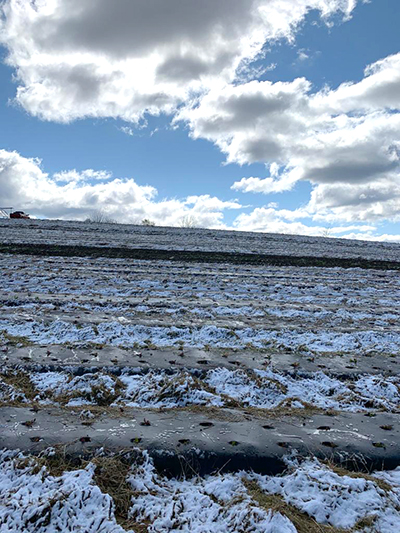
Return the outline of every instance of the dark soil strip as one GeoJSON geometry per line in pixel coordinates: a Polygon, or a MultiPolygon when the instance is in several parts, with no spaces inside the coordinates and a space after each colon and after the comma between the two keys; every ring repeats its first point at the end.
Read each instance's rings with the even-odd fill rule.
{"type": "Polygon", "coordinates": [[[387,270],[400,270],[400,261],[374,260],[359,258],[347,258],[300,256],[293,256],[260,254],[232,253],[208,251],[191,251],[177,250],[121,248],[109,247],[69,246],[48,244],[16,244],[2,243],[0,247],[0,253],[15,254],[22,254],[47,257],[53,256],[66,257],[86,257],[125,258],[143,260],[153,260],[206,263],[228,263],[242,265],[261,265],[312,267],[333,267],[387,270]]]}

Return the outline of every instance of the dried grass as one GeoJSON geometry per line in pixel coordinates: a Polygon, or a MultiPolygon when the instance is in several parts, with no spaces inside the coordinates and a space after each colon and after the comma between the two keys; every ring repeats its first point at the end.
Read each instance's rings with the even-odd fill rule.
{"type": "Polygon", "coordinates": [[[78,456],[68,455],[66,446],[56,446],[54,454],[50,455],[43,454],[38,457],[27,457],[15,462],[16,469],[24,469],[31,466],[33,475],[41,472],[46,475],[43,470],[45,468],[48,475],[59,477],[65,472],[84,468],[90,463],[95,465],[94,481],[101,491],[112,497],[114,504],[114,512],[117,523],[125,529],[132,530],[136,533],[147,533],[150,523],[145,521],[139,523],[133,518],[129,516],[132,500],[137,494],[131,487],[127,480],[133,465],[139,464],[143,459],[141,455],[133,450],[105,456],[91,458],[90,461],[78,456]]]}
{"type": "Polygon", "coordinates": [[[94,480],[103,493],[107,493],[113,500],[115,517],[118,524],[125,529],[135,531],[135,533],[147,533],[150,522],[146,521],[138,523],[134,517],[131,517],[129,512],[132,504],[132,500],[137,494],[132,488],[128,481],[129,474],[131,473],[132,465],[136,465],[143,461],[142,455],[134,451],[129,451],[110,456],[97,457],[90,461],[96,466],[94,480]]]}
{"type": "Polygon", "coordinates": [[[1,337],[2,337],[7,345],[12,346],[21,347],[25,347],[32,346],[33,342],[28,339],[27,337],[21,336],[14,336],[8,333],[8,332],[4,330],[0,332],[1,337]]]}
{"type": "Polygon", "coordinates": [[[286,503],[282,496],[263,492],[257,482],[243,479],[243,482],[249,494],[252,498],[261,508],[274,513],[279,513],[288,518],[294,525],[298,533],[341,533],[349,530],[340,529],[327,525],[320,524],[311,517],[290,504],[286,503]]]}
{"type": "MultiPolygon", "coordinates": [[[[28,373],[19,370],[17,371],[10,370],[8,372],[0,374],[1,379],[6,383],[24,394],[27,399],[33,401],[38,394],[38,392],[34,385],[31,381],[28,373]]],[[[26,404],[23,405],[26,406],[26,404]]]]}
{"type": "Polygon", "coordinates": [[[391,491],[392,489],[391,485],[385,481],[381,479],[375,477],[367,473],[360,471],[351,471],[347,469],[342,466],[337,465],[331,462],[325,462],[330,469],[335,473],[340,476],[347,476],[351,478],[362,478],[368,481],[372,482],[379,487],[379,488],[387,493],[391,491]]]}

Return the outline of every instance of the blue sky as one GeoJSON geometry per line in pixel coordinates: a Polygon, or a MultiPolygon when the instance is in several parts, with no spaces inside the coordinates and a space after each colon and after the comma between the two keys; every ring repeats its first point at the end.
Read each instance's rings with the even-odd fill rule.
{"type": "MultiPolygon", "coordinates": [[[[3,63],[0,67],[0,151],[0,203],[10,203],[37,216],[83,219],[100,210],[112,218],[136,222],[148,217],[160,224],[180,225],[185,218],[200,226],[315,234],[325,233],[363,238],[399,239],[398,212],[400,201],[398,155],[392,148],[399,146],[400,134],[390,115],[398,115],[399,104],[389,92],[387,103],[379,94],[370,96],[371,85],[388,94],[382,83],[391,88],[398,72],[400,4],[397,0],[346,1],[324,0],[327,17],[314,8],[315,0],[277,2],[294,19],[281,23],[282,12],[269,0],[249,0],[248,8],[238,7],[237,19],[224,17],[223,7],[230,1],[220,0],[221,12],[214,15],[185,12],[186,19],[176,21],[183,0],[169,0],[172,14],[165,36],[153,35],[154,43],[103,36],[90,6],[118,31],[118,21],[109,17],[105,0],[88,0],[88,10],[82,12],[82,22],[89,35],[76,44],[68,14],[76,0],[43,0],[28,14],[19,0],[4,0],[0,38],[3,63]],[[142,85],[142,74],[136,74],[136,60],[153,61],[151,54],[160,45],[156,77],[142,85]],[[213,38],[189,40],[187,29],[196,17],[213,38]],[[215,27],[226,23],[226,31],[236,35],[234,43],[228,40],[217,49],[215,27]],[[274,103],[286,101],[282,125],[264,106],[274,98],[274,103]],[[132,79],[124,72],[116,81],[109,75],[131,56],[132,79]],[[208,71],[201,79],[189,75],[194,55],[201,58],[201,68],[208,71]],[[253,123],[246,124],[245,108],[239,107],[240,100],[246,105],[261,106],[253,123]],[[252,53],[238,45],[242,24],[251,41],[252,53]],[[383,67],[366,76],[365,67],[385,58],[392,58],[383,67]],[[185,71],[172,77],[177,48],[185,71]],[[157,92],[164,93],[161,105],[141,103],[157,92]],[[253,15],[261,8],[268,10],[269,27],[253,15]],[[350,104],[343,82],[352,83],[356,103],[350,104]],[[270,176],[270,164],[278,165],[272,183],[264,180],[270,176]],[[169,69],[167,82],[158,75],[165,64],[169,69]],[[215,56],[222,66],[220,71],[206,58],[215,56]],[[309,87],[294,85],[297,78],[308,79],[309,87]],[[360,141],[352,146],[354,137],[368,137],[368,147],[360,141]],[[350,168],[352,149],[360,166],[350,168]],[[119,104],[131,90],[134,95],[128,103],[119,104]],[[322,96],[323,104],[316,105],[312,95],[322,96]],[[93,82],[92,75],[95,68],[102,71],[93,82]],[[326,140],[334,129],[337,140],[326,140]],[[226,125],[226,113],[236,114],[226,125]],[[369,124],[359,127],[355,117],[369,124]],[[373,176],[365,168],[379,168],[373,176]],[[299,135],[305,136],[301,145],[296,141],[299,135]],[[63,34],[62,44],[53,36],[63,34]],[[344,147],[334,153],[335,143],[344,147]],[[277,85],[287,83],[282,93],[277,85]],[[338,187],[345,191],[337,199],[338,187]],[[114,183],[121,177],[126,185],[114,183]],[[387,144],[383,155],[380,142],[387,144]],[[44,27],[50,37],[43,39],[44,27]],[[284,179],[292,170],[294,178],[284,179]],[[293,124],[293,138],[288,136],[293,124]]],[[[122,17],[153,26],[160,0],[154,0],[147,12],[140,12],[140,0],[128,3],[119,0],[122,17]]]]}

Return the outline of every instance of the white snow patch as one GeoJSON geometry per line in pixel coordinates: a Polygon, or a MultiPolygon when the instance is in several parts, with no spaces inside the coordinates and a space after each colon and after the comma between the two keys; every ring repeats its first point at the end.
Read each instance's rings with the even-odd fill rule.
{"type": "MultiPolygon", "coordinates": [[[[35,400],[49,404],[60,401],[68,401],[68,406],[101,405],[107,404],[146,408],[171,408],[184,407],[188,405],[225,406],[229,400],[235,400],[245,407],[250,406],[258,408],[273,409],[284,403],[300,408],[307,404],[321,409],[354,412],[365,412],[383,408],[388,411],[397,412],[400,406],[400,380],[399,376],[387,377],[380,375],[364,375],[354,380],[340,380],[319,372],[308,374],[286,375],[270,369],[262,370],[231,370],[219,366],[201,375],[195,371],[179,370],[171,373],[164,370],[150,370],[144,373],[136,372],[126,368],[119,377],[102,372],[88,372],[76,377],[72,371],[46,372],[35,372],[27,374],[38,392],[35,400]]],[[[23,393],[0,381],[0,398],[4,401],[26,401],[23,393]]]]}
{"type": "Polygon", "coordinates": [[[314,518],[318,522],[322,524],[329,524],[338,528],[351,528],[361,519],[367,517],[379,517],[380,523],[386,527],[390,524],[394,526],[383,529],[374,527],[374,531],[385,533],[400,531],[400,514],[395,508],[395,503],[385,491],[372,482],[361,477],[340,476],[316,460],[307,460],[300,464],[296,462],[292,465],[291,472],[283,476],[269,477],[253,474],[263,491],[281,495],[287,503],[293,505],[314,518]]]}
{"type": "Polygon", "coordinates": [[[0,507],[0,519],[1,531],[17,533],[52,533],[56,531],[61,531],[67,533],[76,533],[80,531],[87,533],[126,533],[115,521],[113,501],[109,495],[103,494],[93,482],[94,465],[90,465],[85,469],[65,473],[59,477],[50,476],[43,470],[38,473],[33,473],[34,460],[29,465],[22,467],[18,462],[24,458],[20,453],[3,451],[0,455],[0,499],[3,503],[0,507]]]}
{"type": "Polygon", "coordinates": [[[129,479],[133,489],[141,494],[134,499],[130,514],[140,520],[149,520],[151,524],[148,531],[154,533],[166,533],[177,530],[187,533],[220,533],[224,532],[247,533],[296,533],[296,529],[288,519],[280,514],[267,511],[258,507],[248,494],[238,474],[219,476],[210,476],[203,479],[199,478],[179,481],[175,479],[170,480],[160,477],[155,473],[153,465],[148,458],[143,465],[135,469],[129,479]]]}
{"type": "Polygon", "coordinates": [[[38,344],[80,344],[95,343],[128,347],[136,345],[144,346],[150,342],[158,347],[169,347],[179,344],[202,348],[208,345],[224,348],[244,348],[250,346],[261,348],[293,349],[307,352],[326,353],[353,353],[357,351],[385,353],[400,353],[400,331],[356,331],[349,333],[326,331],[322,330],[301,332],[294,329],[269,330],[249,327],[237,329],[210,325],[195,327],[179,327],[149,326],[133,324],[122,324],[118,321],[100,323],[96,327],[88,326],[78,327],[74,324],[58,320],[46,323],[33,320],[21,323],[3,319],[0,323],[0,330],[6,331],[9,335],[25,337],[38,344]]]}
{"type": "MultiPolygon", "coordinates": [[[[387,492],[372,480],[354,476],[339,475],[315,459],[306,459],[301,462],[292,458],[287,459],[289,470],[281,476],[268,476],[243,472],[185,479],[168,479],[158,474],[148,454],[145,450],[133,463],[127,480],[135,494],[132,498],[130,516],[138,522],[149,521],[148,532],[153,533],[168,533],[175,531],[190,533],[220,533],[224,532],[247,533],[297,533],[294,525],[283,515],[260,507],[247,490],[245,480],[256,481],[263,492],[282,496],[287,503],[301,510],[321,524],[328,524],[338,528],[353,528],[360,519],[375,518],[373,529],[363,529],[377,533],[398,533],[400,526],[399,500],[400,486],[399,470],[376,473],[376,477],[385,480],[392,489],[387,492]]],[[[94,484],[94,465],[55,477],[51,476],[44,467],[38,472],[34,469],[36,461],[17,452],[1,451],[0,456],[0,523],[5,531],[16,533],[52,533],[56,531],[95,533],[123,533],[123,529],[115,522],[113,500],[94,484]]],[[[50,448],[47,455],[55,454],[50,448]]]]}

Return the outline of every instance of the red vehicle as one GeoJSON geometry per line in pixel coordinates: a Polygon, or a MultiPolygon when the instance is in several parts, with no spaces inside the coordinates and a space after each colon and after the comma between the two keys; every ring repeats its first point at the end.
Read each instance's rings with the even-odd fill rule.
{"type": "Polygon", "coordinates": [[[15,219],[30,219],[30,218],[29,214],[27,214],[22,211],[16,211],[10,214],[10,218],[15,219]]]}

